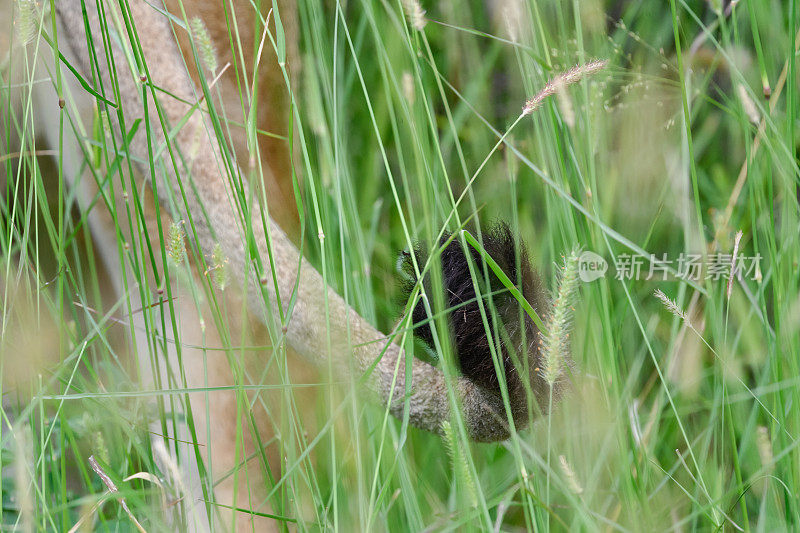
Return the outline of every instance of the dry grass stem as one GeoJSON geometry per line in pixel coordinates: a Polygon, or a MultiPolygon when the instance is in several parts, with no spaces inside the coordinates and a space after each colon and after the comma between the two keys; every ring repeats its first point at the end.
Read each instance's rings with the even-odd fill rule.
{"type": "MultiPolygon", "coordinates": [[[[92,454],[88,460],[92,469],[100,478],[103,483],[108,489],[108,493],[119,493],[118,489],[112,479],[105,473],[92,454]]],[[[135,517],[129,508],[124,498],[119,498],[119,502],[123,509],[139,531],[145,533],[145,530],[140,523],[135,517]]]]}
{"type": "Polygon", "coordinates": [[[761,117],[757,107],[747,92],[746,88],[741,84],[737,84],[736,88],[737,92],[737,95],[741,101],[742,107],[749,119],[753,124],[759,124],[761,117]]]}
{"type": "Polygon", "coordinates": [[[727,283],[726,292],[726,296],[729,301],[730,299],[732,290],[733,280],[737,274],[736,265],[737,257],[741,240],[743,233],[740,229],[737,233],[735,237],[734,248],[731,259],[730,271],[727,283]]]}

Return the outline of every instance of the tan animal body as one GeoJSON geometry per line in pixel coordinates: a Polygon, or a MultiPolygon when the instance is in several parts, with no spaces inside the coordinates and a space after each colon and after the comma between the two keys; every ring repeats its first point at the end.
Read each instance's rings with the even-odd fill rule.
{"type": "MultiPolygon", "coordinates": [[[[154,449],[170,449],[160,460],[179,462],[188,527],[202,530],[216,523],[243,529],[273,527],[273,519],[229,511],[234,507],[268,515],[264,478],[281,472],[280,438],[293,438],[269,421],[278,401],[247,386],[280,383],[279,377],[294,371],[308,375],[315,366],[347,382],[416,427],[439,433],[455,407],[461,409],[467,435],[478,441],[501,440],[529,423],[530,388],[541,405],[543,386],[538,375],[538,330],[526,318],[516,334],[528,340],[516,355],[506,357],[505,394],[490,364],[493,379],[480,380],[462,366],[462,375],[446,378],[441,368],[407,356],[392,337],[379,332],[324,283],[322,276],[301,256],[289,235],[298,236],[289,141],[292,103],[300,105],[292,83],[302,83],[298,64],[298,16],[292,3],[279,5],[282,32],[274,25],[278,14],[267,8],[257,15],[249,1],[152,2],[133,0],[127,3],[63,0],[55,3],[55,29],[45,23],[44,32],[56,36],[62,59],[56,62],[51,49],[40,41],[38,71],[53,81],[32,85],[32,120],[48,145],[63,155],[63,178],[84,214],[117,298],[127,299],[132,345],[137,355],[144,390],[199,390],[161,397],[159,407],[185,421],[169,427],[154,424],[154,449]],[[94,119],[102,121],[116,154],[91,163],[92,147],[84,141],[94,119]],[[179,267],[162,246],[170,227],[182,227],[189,242],[189,267],[179,267]],[[199,16],[219,57],[214,73],[196,62],[202,38],[189,21],[199,16]],[[264,351],[231,350],[232,339],[246,338],[284,355],[264,379],[264,351]],[[231,291],[220,292],[223,270],[229,274],[231,291]],[[526,377],[512,367],[525,358],[526,377]],[[220,506],[205,506],[211,490],[220,506]],[[252,333],[251,321],[260,324],[262,334],[252,333]],[[258,450],[266,450],[267,464],[260,463],[258,450]],[[267,26],[251,23],[257,16],[269,22],[267,26]],[[206,294],[198,296],[192,287],[206,287],[206,294]],[[142,249],[152,249],[151,258],[137,254],[142,249]],[[294,360],[294,352],[311,365],[294,360]],[[256,129],[278,136],[256,135],[256,129]],[[143,280],[132,272],[147,272],[143,280]],[[180,277],[194,276],[193,284],[180,277]]],[[[528,296],[539,313],[544,312],[540,289],[528,296]]]]}

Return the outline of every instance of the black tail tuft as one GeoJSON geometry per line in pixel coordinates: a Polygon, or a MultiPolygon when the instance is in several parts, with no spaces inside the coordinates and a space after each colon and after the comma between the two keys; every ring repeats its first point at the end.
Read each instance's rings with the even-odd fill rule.
{"type": "MultiPolygon", "coordinates": [[[[453,239],[442,251],[440,258],[443,285],[445,289],[448,321],[461,373],[475,383],[487,389],[499,392],[499,382],[490,348],[490,343],[470,272],[468,256],[473,261],[476,282],[480,290],[491,338],[500,340],[499,345],[503,370],[512,399],[525,396],[524,380],[529,382],[541,406],[539,364],[539,331],[517,300],[485,263],[480,253],[469,245],[464,249],[458,239],[453,239]],[[490,294],[496,312],[492,312],[489,302],[490,294]]],[[[518,244],[506,223],[501,223],[481,235],[484,249],[520,291],[540,317],[544,317],[547,298],[541,283],[531,266],[524,246],[518,244]]],[[[433,337],[424,305],[421,299],[412,310],[416,335],[433,349],[433,337]]],[[[417,282],[410,254],[403,254],[402,269],[409,279],[405,286],[406,300],[417,282]]],[[[414,252],[421,269],[428,254],[418,245],[414,252]]],[[[433,294],[429,274],[424,281],[426,293],[433,294]]],[[[446,234],[439,243],[440,248],[446,243],[450,236],[446,234]]],[[[527,406],[527,401],[516,401],[518,405],[527,406]]]]}

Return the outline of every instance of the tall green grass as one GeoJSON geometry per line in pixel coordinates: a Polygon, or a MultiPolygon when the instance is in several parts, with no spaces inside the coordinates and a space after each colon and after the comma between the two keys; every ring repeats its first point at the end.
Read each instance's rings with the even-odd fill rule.
{"type": "MultiPolygon", "coordinates": [[[[271,325],[268,342],[254,345],[224,324],[230,312],[213,278],[183,279],[214,311],[205,321],[220,326],[235,375],[241,438],[254,433],[247,410],[259,389],[278,388],[282,401],[268,423],[280,432],[281,468],[267,474],[265,493],[276,524],[290,529],[395,530],[781,530],[798,528],[800,401],[800,262],[797,147],[797,2],[742,0],[725,12],[714,1],[564,2],[429,4],[423,21],[407,15],[400,3],[327,3],[299,0],[302,83],[295,92],[293,149],[297,154],[305,255],[356,310],[386,333],[394,327],[405,303],[397,303],[396,254],[469,222],[480,228],[504,218],[520,235],[548,286],[555,291],[556,265],[575,248],[597,252],[611,265],[604,278],[581,285],[573,313],[571,390],[551,416],[498,444],[470,444],[458,419],[447,422],[444,438],[406,427],[364,398],[359,386],[329,386],[336,373],[322,369],[313,419],[300,415],[297,392],[306,384],[291,382],[284,348],[266,349],[280,337],[280,323],[271,325]],[[696,254],[707,265],[733,252],[736,231],[743,231],[738,257],[760,256],[759,270],[742,274],[729,293],[725,276],[678,279],[680,254],[696,254]],[[523,104],[557,74],[595,59],[609,59],[606,69],[547,99],[539,109],[520,119],[523,104]],[[278,378],[272,386],[237,366],[240,355],[263,353],[264,368],[278,378]],[[640,279],[615,279],[616,265],[636,257],[642,266],[640,279]],[[648,280],[652,255],[674,263],[648,280]]],[[[133,309],[126,294],[111,297],[95,244],[63,181],[59,147],[42,145],[31,125],[30,83],[60,83],[65,67],[45,81],[31,78],[33,54],[53,55],[51,45],[31,37],[26,56],[13,47],[0,72],[0,159],[5,177],[0,219],[0,372],[3,378],[0,444],[1,530],[68,530],[82,518],[97,530],[134,530],[128,510],[148,531],[170,527],[181,490],[151,446],[149,423],[166,428],[183,422],[175,414],[187,395],[182,375],[164,376],[160,390],[143,392],[126,338],[131,333],[149,338],[153,355],[166,350],[162,335],[177,325],[155,323],[150,309],[133,309]],[[88,462],[90,455],[118,487],[114,495],[88,462]],[[145,331],[131,331],[129,316],[145,316],[145,331]]],[[[101,182],[109,174],[138,202],[124,148],[107,130],[108,108],[78,124],[63,118],[63,135],[81,134],[86,174],[101,182]]],[[[117,244],[119,259],[134,256],[131,272],[145,302],[156,302],[146,287],[149,261],[181,276],[167,258],[169,227],[152,238],[117,244]]],[[[168,453],[208,458],[202,447],[173,444],[168,453]]],[[[241,127],[212,106],[220,135],[241,127]]],[[[55,45],[48,5],[38,6],[42,29],[55,45]]],[[[18,31],[19,14],[3,18],[0,33],[18,31]]],[[[114,213],[120,232],[141,212],[114,213]]],[[[214,479],[203,479],[209,509],[214,510],[214,479]]],[[[441,294],[429,294],[433,311],[443,311],[441,294]]],[[[445,348],[439,360],[452,373],[452,354],[445,348]]],[[[256,23],[256,15],[238,18],[239,24],[256,23]]],[[[249,475],[244,466],[229,475],[249,475]]]]}

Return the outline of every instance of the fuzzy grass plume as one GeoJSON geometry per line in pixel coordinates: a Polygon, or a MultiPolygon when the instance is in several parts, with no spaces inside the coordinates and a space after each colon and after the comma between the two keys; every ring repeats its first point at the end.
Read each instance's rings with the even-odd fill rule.
{"type": "Polygon", "coordinates": [[[444,444],[451,461],[454,473],[461,478],[466,488],[467,493],[473,505],[477,505],[477,488],[471,474],[465,453],[458,444],[456,435],[449,421],[442,422],[442,432],[444,444]]]}
{"type": "Polygon", "coordinates": [[[422,31],[427,23],[425,17],[426,11],[421,6],[418,0],[403,0],[402,2],[403,8],[413,28],[418,31],[422,31]]]}
{"type": "Polygon", "coordinates": [[[689,327],[692,327],[691,323],[686,312],[674,301],[665,295],[659,288],[654,291],[654,296],[664,305],[667,310],[677,317],[682,319],[689,327]]]}
{"type": "Polygon", "coordinates": [[[210,35],[204,22],[198,17],[193,17],[190,23],[191,33],[198,47],[200,57],[204,65],[212,74],[216,74],[218,66],[216,51],[213,45],[210,35]]]}
{"type": "Polygon", "coordinates": [[[527,115],[532,113],[541,106],[545,99],[564,90],[570,85],[577,83],[584,78],[601,70],[608,64],[608,60],[599,60],[587,63],[583,65],[577,65],[565,72],[559,74],[554,77],[534,96],[527,101],[523,107],[522,115],[527,115]]]}
{"type": "Polygon", "coordinates": [[[578,480],[577,476],[564,455],[559,455],[559,463],[562,473],[569,488],[574,494],[579,495],[583,494],[584,489],[583,488],[578,480]]]}
{"type": "Polygon", "coordinates": [[[217,243],[214,248],[212,253],[211,264],[209,271],[212,275],[213,282],[219,289],[224,291],[230,280],[230,274],[228,270],[228,258],[224,253],[219,243],[217,243]]]}
{"type": "Polygon", "coordinates": [[[167,251],[168,255],[175,265],[181,265],[185,251],[185,237],[182,222],[177,223],[173,222],[169,228],[167,244],[167,251]]]}
{"type": "Polygon", "coordinates": [[[573,250],[565,259],[559,282],[558,292],[542,343],[542,376],[551,387],[562,378],[567,365],[569,350],[569,338],[574,312],[574,305],[577,295],[579,282],[578,267],[579,250],[573,250]]]}
{"type": "Polygon", "coordinates": [[[39,31],[39,16],[37,4],[35,0],[18,0],[16,3],[17,12],[14,24],[17,35],[19,40],[22,45],[26,45],[33,41],[37,36],[39,31]]]}
{"type": "Polygon", "coordinates": [[[774,466],[774,454],[771,440],[768,428],[764,426],[760,425],[757,428],[756,442],[758,454],[763,469],[770,472],[774,466]]]}

